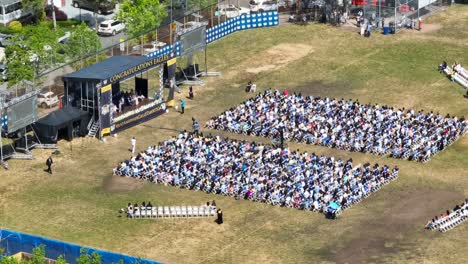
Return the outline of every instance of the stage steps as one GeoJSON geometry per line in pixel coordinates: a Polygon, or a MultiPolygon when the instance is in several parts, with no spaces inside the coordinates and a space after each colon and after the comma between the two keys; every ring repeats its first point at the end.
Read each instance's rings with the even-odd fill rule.
{"type": "Polygon", "coordinates": [[[44,149],[57,149],[57,145],[55,144],[37,144],[33,146],[35,147],[33,148],[44,149]]]}
{"type": "Polygon", "coordinates": [[[93,122],[93,123],[89,130],[87,137],[95,137],[99,129],[99,122],[93,122]]]}
{"type": "Polygon", "coordinates": [[[10,158],[12,159],[16,159],[31,160],[33,159],[33,155],[31,154],[14,153],[10,158]]]}

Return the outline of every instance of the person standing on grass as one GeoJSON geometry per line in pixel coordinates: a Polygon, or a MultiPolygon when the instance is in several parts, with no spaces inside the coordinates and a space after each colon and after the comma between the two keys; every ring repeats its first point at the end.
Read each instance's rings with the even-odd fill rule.
{"type": "Polygon", "coordinates": [[[131,141],[131,145],[132,149],[131,147],[132,153],[132,157],[135,153],[136,147],[136,141],[135,137],[132,137],[131,141]]]}
{"type": "Polygon", "coordinates": [[[181,114],[184,114],[185,104],[185,102],[182,98],[181,100],[181,114]]]}
{"type": "Polygon", "coordinates": [[[218,225],[223,224],[223,214],[221,209],[218,209],[217,212],[217,223],[220,224],[218,225]]]}
{"type": "Polygon", "coordinates": [[[418,20],[418,30],[421,31],[422,29],[422,20],[420,17],[418,20]]]}
{"type": "Polygon", "coordinates": [[[193,118],[192,117],[193,123],[193,128],[194,134],[198,136],[199,132],[199,125],[198,121],[197,121],[193,118]]]}
{"type": "Polygon", "coordinates": [[[189,99],[193,100],[194,97],[193,88],[191,85],[189,88],[189,99]]]}
{"type": "Polygon", "coordinates": [[[52,174],[52,169],[51,169],[53,162],[53,160],[51,156],[50,155],[46,161],[46,164],[48,168],[47,168],[46,172],[49,172],[47,173],[52,174]]]}

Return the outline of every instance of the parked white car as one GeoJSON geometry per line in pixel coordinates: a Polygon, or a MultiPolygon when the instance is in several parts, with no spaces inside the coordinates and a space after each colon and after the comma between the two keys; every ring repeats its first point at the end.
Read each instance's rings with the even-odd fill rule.
{"type": "MultiPolygon", "coordinates": [[[[145,55],[149,53],[154,52],[163,47],[167,45],[166,43],[158,41],[152,41],[151,43],[145,44],[143,46],[143,55],[145,55]]],[[[135,45],[137,46],[133,46],[132,51],[134,52],[141,53],[141,45],[135,45]]]]}
{"type": "Polygon", "coordinates": [[[188,32],[198,28],[204,26],[208,25],[208,22],[206,21],[199,22],[193,21],[189,21],[179,27],[178,28],[178,34],[181,35],[188,32]]]}
{"type": "Polygon", "coordinates": [[[104,21],[99,24],[98,33],[100,35],[111,35],[115,36],[117,33],[122,32],[125,28],[125,24],[119,21],[113,20],[107,20],[105,21],[104,21]]]}
{"type": "Polygon", "coordinates": [[[242,7],[238,7],[234,5],[219,5],[217,9],[217,15],[220,16],[225,16],[228,18],[233,18],[239,16],[250,14],[250,9],[248,8],[242,7]]]}
{"type": "Polygon", "coordinates": [[[252,0],[249,2],[250,10],[252,13],[268,11],[277,11],[278,9],[278,1],[276,0],[252,0]]]}
{"type": "Polygon", "coordinates": [[[42,93],[38,94],[37,99],[37,104],[42,107],[45,108],[52,107],[58,104],[59,101],[57,95],[56,95],[52,92],[44,92],[46,93],[42,93]]]}

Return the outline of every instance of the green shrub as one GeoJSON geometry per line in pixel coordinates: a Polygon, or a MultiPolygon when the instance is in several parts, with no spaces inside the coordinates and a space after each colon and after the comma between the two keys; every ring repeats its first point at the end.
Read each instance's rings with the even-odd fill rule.
{"type": "Polygon", "coordinates": [[[20,32],[22,28],[22,26],[21,22],[20,22],[16,20],[11,22],[10,23],[8,26],[12,31],[13,29],[13,32],[20,32]]]}
{"type": "Polygon", "coordinates": [[[57,21],[57,26],[61,28],[70,28],[81,24],[81,22],[77,20],[71,19],[73,20],[61,21],[57,21]]]}
{"type": "Polygon", "coordinates": [[[9,27],[4,26],[0,26],[0,33],[6,34],[10,34],[17,33],[9,27]]]}

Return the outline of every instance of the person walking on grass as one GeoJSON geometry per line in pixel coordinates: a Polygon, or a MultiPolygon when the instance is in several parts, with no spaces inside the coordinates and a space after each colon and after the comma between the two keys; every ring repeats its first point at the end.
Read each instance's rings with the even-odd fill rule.
{"type": "Polygon", "coordinates": [[[185,102],[182,98],[181,100],[181,114],[184,114],[185,104],[185,102]]]}
{"type": "Polygon", "coordinates": [[[199,132],[199,125],[198,121],[193,118],[192,117],[193,123],[193,128],[194,134],[198,136],[199,132]]]}
{"type": "Polygon", "coordinates": [[[131,142],[131,146],[132,156],[134,156],[136,148],[136,141],[135,137],[132,137],[131,142]]]}
{"type": "Polygon", "coordinates": [[[46,172],[49,172],[47,173],[52,174],[52,169],[51,169],[53,162],[53,160],[51,156],[50,155],[46,161],[47,168],[46,172]]]}

